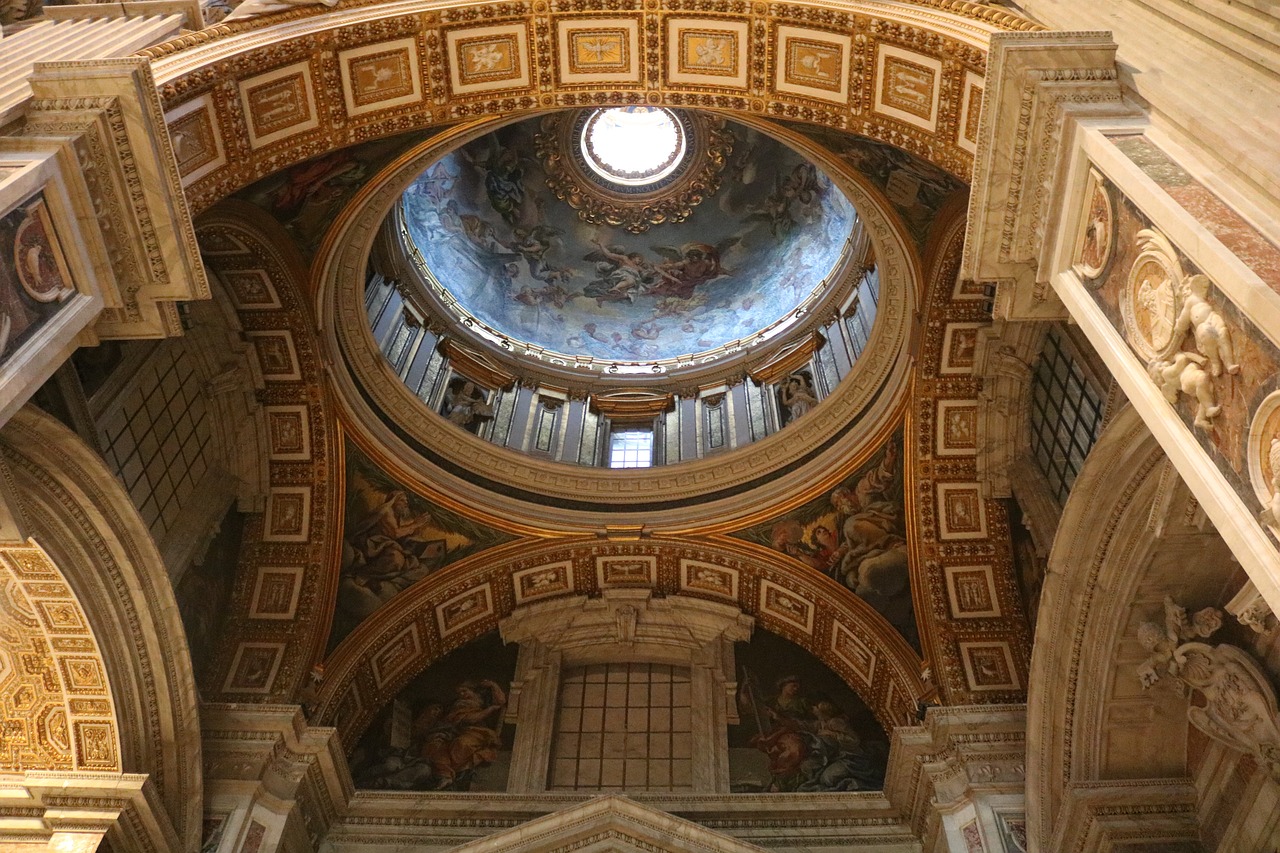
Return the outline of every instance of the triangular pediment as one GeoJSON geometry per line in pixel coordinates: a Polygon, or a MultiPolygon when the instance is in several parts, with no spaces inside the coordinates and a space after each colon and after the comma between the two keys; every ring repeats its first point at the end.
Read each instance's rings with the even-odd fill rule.
{"type": "Polygon", "coordinates": [[[598,797],[457,848],[455,853],[554,853],[571,850],[575,853],[693,853],[763,853],[762,848],[733,838],[618,795],[598,797]]]}

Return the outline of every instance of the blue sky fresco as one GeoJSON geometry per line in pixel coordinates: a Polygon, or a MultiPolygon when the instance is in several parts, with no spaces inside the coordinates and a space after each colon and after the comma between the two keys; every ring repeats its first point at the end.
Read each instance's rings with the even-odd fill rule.
{"type": "Polygon", "coordinates": [[[409,230],[433,275],[478,319],[508,336],[561,353],[622,361],[643,361],[705,351],[748,336],[787,315],[836,266],[856,222],[856,210],[822,172],[789,147],[744,126],[728,123],[735,140],[720,190],[697,206],[686,222],[661,224],[642,234],[583,222],[573,208],[552,195],[533,150],[538,118],[507,126],[447,154],[415,181],[402,197],[409,230]]]}

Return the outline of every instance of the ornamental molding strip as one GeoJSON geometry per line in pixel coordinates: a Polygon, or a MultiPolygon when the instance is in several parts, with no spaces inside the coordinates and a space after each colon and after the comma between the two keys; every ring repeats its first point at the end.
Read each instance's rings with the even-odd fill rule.
{"type": "Polygon", "coordinates": [[[1137,113],[1123,100],[1114,62],[1116,46],[1108,33],[1024,32],[992,35],[970,199],[966,239],[960,277],[966,280],[998,283],[996,313],[1010,320],[1058,319],[1066,315],[1048,285],[1044,264],[1049,216],[1062,187],[1070,122],[1080,118],[1125,118],[1137,113]]]}
{"type": "Polygon", "coordinates": [[[990,36],[1002,30],[1036,30],[1038,26],[1003,10],[957,0],[888,5],[864,1],[817,5],[777,3],[740,4],[719,0],[699,6],[697,15],[634,1],[609,6],[607,18],[597,9],[511,2],[462,7],[420,0],[393,7],[347,1],[326,14],[314,8],[206,28],[144,52],[152,60],[171,128],[182,122],[191,155],[184,159],[184,184],[197,211],[273,171],[351,144],[451,122],[589,106],[634,105],[699,108],[820,124],[900,146],[961,177],[970,174],[976,142],[977,108],[990,36]]]}

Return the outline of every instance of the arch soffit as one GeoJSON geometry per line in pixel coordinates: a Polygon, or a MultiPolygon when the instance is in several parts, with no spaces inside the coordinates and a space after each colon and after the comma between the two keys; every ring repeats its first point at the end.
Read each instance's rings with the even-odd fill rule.
{"type": "Polygon", "coordinates": [[[269,486],[264,513],[246,523],[226,633],[238,642],[219,646],[205,691],[232,699],[289,700],[313,661],[320,658],[332,614],[337,578],[324,567],[337,565],[340,546],[342,480],[339,435],[322,374],[321,355],[303,289],[306,267],[280,224],[256,206],[230,198],[197,218],[196,228],[208,265],[224,282],[242,282],[228,287],[246,335],[253,344],[264,388],[269,486]],[[237,664],[246,649],[273,649],[269,682],[246,689],[238,681],[237,664]],[[256,590],[282,582],[290,585],[282,601],[286,611],[267,611],[256,590]]]}
{"type": "Polygon", "coordinates": [[[743,511],[733,496],[751,486],[754,505],[772,508],[801,489],[810,497],[833,483],[859,449],[879,444],[898,422],[906,383],[906,351],[920,267],[902,227],[883,195],[848,165],[805,138],[775,126],[764,128],[818,163],[840,186],[858,210],[874,245],[880,270],[881,297],[871,339],[852,376],[805,419],[748,447],[675,466],[625,471],[583,468],[543,460],[488,443],[461,430],[439,428],[432,416],[424,417],[422,403],[391,369],[372,338],[364,308],[364,268],[382,222],[408,184],[443,151],[492,129],[496,122],[486,121],[447,131],[402,156],[367,183],[328,232],[313,265],[319,327],[334,355],[332,378],[348,427],[392,459],[411,460],[415,479],[448,482],[448,491],[471,503],[516,518],[535,516],[532,522],[564,528],[567,508],[575,517],[569,528],[581,529],[582,523],[605,523],[623,509],[633,519],[641,510],[649,526],[682,531],[717,524],[743,511]],[[472,483],[466,472],[502,472],[502,490],[472,483]],[[693,507],[673,502],[725,497],[693,507]],[[424,452],[447,467],[426,464],[424,452]],[[513,486],[530,497],[513,497],[513,486]],[[758,482],[772,471],[781,475],[758,482]]]}
{"type": "Polygon", "coordinates": [[[573,595],[589,595],[609,586],[645,586],[668,596],[679,595],[735,604],[757,620],[757,625],[800,645],[836,672],[860,695],[887,730],[915,721],[917,697],[923,694],[919,658],[883,616],[838,583],[785,556],[760,546],[717,538],[713,541],[666,538],[625,542],[594,539],[535,544],[525,540],[495,548],[434,573],[400,595],[348,636],[328,661],[315,717],[322,724],[337,726],[347,747],[353,745],[378,710],[418,673],[444,655],[490,631],[520,604],[573,595]],[[618,573],[625,572],[628,581],[617,581],[618,573]],[[634,580],[642,572],[647,581],[634,580]]]}
{"type": "Polygon", "coordinates": [[[16,726],[23,735],[9,738],[16,746],[0,757],[0,771],[11,772],[76,770],[100,773],[119,772],[122,766],[116,712],[101,650],[88,619],[61,571],[36,542],[27,545],[0,547],[0,644],[0,708],[8,726],[16,726]]]}
{"type": "Polygon", "coordinates": [[[1028,786],[1028,819],[1039,838],[1051,833],[1068,784],[1084,778],[1098,758],[1095,738],[1110,688],[1106,681],[1118,632],[1124,629],[1141,567],[1156,543],[1149,517],[1162,485],[1158,467],[1165,455],[1135,410],[1127,406],[1119,412],[1094,445],[1069,496],[1048,561],[1029,678],[1029,692],[1040,698],[1028,708],[1028,739],[1028,779],[1037,780],[1028,786]],[[1122,482],[1117,482],[1115,471],[1128,472],[1122,482]]]}
{"type": "Polygon", "coordinates": [[[989,38],[999,31],[1042,29],[1015,14],[962,0],[887,5],[869,2],[806,4],[719,2],[699,6],[697,11],[663,9],[652,3],[553,11],[543,0],[475,6],[425,0],[392,3],[350,2],[333,11],[299,10],[248,22],[220,24],[142,52],[150,57],[189,202],[196,211],[280,168],[350,145],[438,124],[605,103],[646,103],[696,107],[820,124],[896,145],[967,181],[977,146],[977,128],[989,38]],[[617,48],[606,57],[572,52],[575,34],[603,36],[617,48]]]}
{"type": "Polygon", "coordinates": [[[165,566],[145,525],[126,494],[87,445],[53,418],[29,406],[16,413],[0,432],[0,446],[22,501],[23,513],[35,540],[40,542],[74,594],[97,641],[118,724],[120,770],[147,773],[183,849],[198,847],[203,813],[198,699],[184,632],[165,566]]]}

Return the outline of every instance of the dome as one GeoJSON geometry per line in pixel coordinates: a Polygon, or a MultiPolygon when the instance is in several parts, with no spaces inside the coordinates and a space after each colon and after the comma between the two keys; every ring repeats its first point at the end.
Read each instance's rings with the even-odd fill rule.
{"type": "Polygon", "coordinates": [[[432,295],[475,339],[508,353],[529,353],[614,373],[648,375],[711,360],[783,334],[801,313],[831,290],[859,219],[853,206],[820,168],[786,145],[754,129],[712,116],[640,107],[573,111],[514,123],[463,144],[431,164],[404,193],[401,212],[412,251],[432,295]]]}

